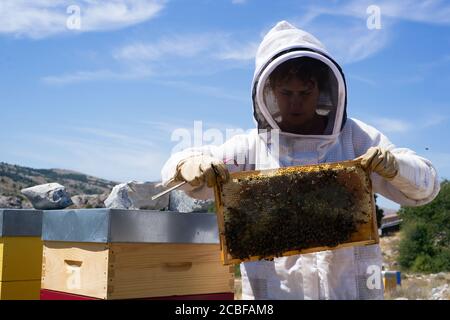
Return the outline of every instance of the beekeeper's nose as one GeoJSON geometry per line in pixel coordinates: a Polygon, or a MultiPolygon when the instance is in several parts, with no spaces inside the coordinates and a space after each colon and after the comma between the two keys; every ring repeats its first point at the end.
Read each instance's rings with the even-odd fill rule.
{"type": "Polygon", "coordinates": [[[302,109],[303,107],[303,98],[301,94],[301,93],[296,92],[291,95],[289,103],[291,109],[295,110],[302,109]]]}

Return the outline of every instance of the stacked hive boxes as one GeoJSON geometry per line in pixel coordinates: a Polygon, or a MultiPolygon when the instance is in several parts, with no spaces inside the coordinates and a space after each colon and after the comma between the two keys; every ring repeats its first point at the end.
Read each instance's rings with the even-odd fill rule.
{"type": "Polygon", "coordinates": [[[42,216],[42,212],[37,210],[22,210],[0,209],[0,300],[12,300],[39,299],[40,284],[42,263],[42,243],[41,238],[42,216]]]}

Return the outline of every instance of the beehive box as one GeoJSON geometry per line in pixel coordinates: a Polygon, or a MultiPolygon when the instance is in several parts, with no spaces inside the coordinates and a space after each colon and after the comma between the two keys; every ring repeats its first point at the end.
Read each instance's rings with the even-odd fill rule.
{"type": "Polygon", "coordinates": [[[162,297],[169,299],[187,297],[233,299],[234,275],[230,267],[223,266],[221,262],[217,223],[215,214],[199,213],[186,214],[171,212],[140,210],[92,209],[80,210],[44,211],[43,236],[44,243],[41,299],[85,297],[87,299],[142,299],[162,297]]]}
{"type": "Polygon", "coordinates": [[[315,252],[349,246],[374,244],[378,242],[374,199],[369,175],[356,160],[337,163],[291,167],[269,170],[253,171],[233,173],[229,182],[225,184],[218,184],[215,189],[216,205],[219,228],[223,264],[232,264],[244,261],[258,260],[304,253],[315,252]]]}
{"type": "Polygon", "coordinates": [[[0,300],[35,300],[39,299],[42,257],[42,243],[41,239],[42,221],[42,211],[36,210],[28,210],[0,209],[0,300]]]}

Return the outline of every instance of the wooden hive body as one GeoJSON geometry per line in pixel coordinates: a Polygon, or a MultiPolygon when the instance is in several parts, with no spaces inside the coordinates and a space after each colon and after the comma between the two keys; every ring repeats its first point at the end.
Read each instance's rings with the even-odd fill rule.
{"type": "Polygon", "coordinates": [[[214,215],[208,214],[179,214],[170,212],[113,210],[104,209],[96,212],[81,210],[70,212],[60,212],[44,215],[44,245],[42,275],[42,291],[57,292],[99,299],[141,299],[161,297],[177,297],[199,295],[210,295],[227,293],[232,296],[234,291],[234,274],[232,268],[223,265],[220,258],[220,250],[216,220],[214,215]],[[66,236],[62,233],[56,234],[52,231],[62,228],[62,221],[73,220],[66,228],[75,229],[85,224],[96,228],[83,233],[66,236]],[[62,215],[62,219],[57,220],[57,215],[62,215]],[[93,235],[98,230],[103,230],[99,234],[93,235]],[[186,234],[180,236],[182,228],[186,234]],[[98,217],[91,218],[98,212],[98,217]],[[86,219],[91,219],[88,224],[86,219]]]}
{"type": "Polygon", "coordinates": [[[376,222],[374,199],[369,175],[356,160],[337,163],[291,167],[269,170],[239,172],[231,174],[231,180],[226,184],[218,184],[215,189],[216,205],[223,263],[227,264],[307,253],[358,245],[366,245],[378,243],[378,232],[376,222]]]}
{"type": "Polygon", "coordinates": [[[44,244],[44,255],[42,278],[42,288],[44,289],[103,299],[128,299],[206,294],[233,292],[233,274],[230,268],[222,265],[220,261],[218,244],[153,244],[131,243],[110,243],[106,244],[88,243],[46,242],[44,244]]]}

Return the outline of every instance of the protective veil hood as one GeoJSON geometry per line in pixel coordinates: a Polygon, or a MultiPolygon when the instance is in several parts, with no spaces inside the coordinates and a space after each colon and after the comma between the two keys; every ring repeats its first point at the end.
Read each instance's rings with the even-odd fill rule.
{"type": "Polygon", "coordinates": [[[284,133],[290,136],[314,138],[329,140],[334,140],[341,131],[346,121],[346,85],[344,76],[340,66],[332,59],[321,42],[312,35],[295,27],[286,21],[281,21],[266,34],[257,51],[256,56],[256,66],[252,84],[253,113],[259,129],[280,129],[276,120],[265,92],[270,74],[280,65],[288,60],[302,57],[315,59],[324,63],[329,68],[329,76],[334,85],[325,99],[329,101],[328,105],[333,105],[332,111],[329,114],[331,128],[322,135],[318,136],[293,134],[294,133],[284,133]]]}

